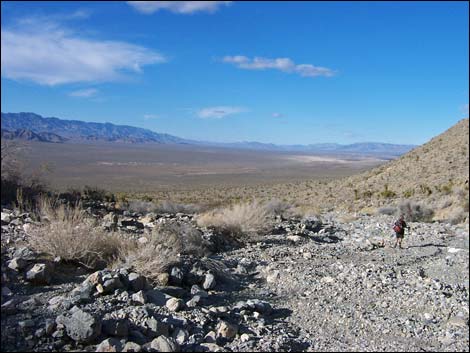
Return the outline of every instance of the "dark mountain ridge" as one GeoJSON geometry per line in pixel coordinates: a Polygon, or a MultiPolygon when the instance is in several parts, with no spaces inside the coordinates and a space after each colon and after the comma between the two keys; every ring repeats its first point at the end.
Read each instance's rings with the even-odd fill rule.
{"type": "Polygon", "coordinates": [[[1,128],[8,132],[2,133],[2,138],[18,138],[49,142],[84,142],[99,141],[133,143],[189,144],[229,148],[261,150],[270,151],[289,151],[302,152],[366,154],[396,157],[405,153],[417,146],[411,145],[403,145],[372,142],[356,143],[348,145],[344,145],[333,143],[324,143],[304,145],[278,145],[269,143],[251,142],[219,143],[207,141],[198,141],[185,139],[168,134],[155,132],[147,129],[124,125],[117,125],[110,123],[103,123],[87,122],[76,120],[65,120],[53,117],[46,118],[34,113],[22,113],[1,113],[1,128]],[[30,137],[16,133],[11,132],[20,130],[30,131],[30,137]],[[54,134],[48,137],[54,141],[49,141],[46,134],[54,134]],[[32,133],[40,135],[41,138],[32,135],[32,133]]]}

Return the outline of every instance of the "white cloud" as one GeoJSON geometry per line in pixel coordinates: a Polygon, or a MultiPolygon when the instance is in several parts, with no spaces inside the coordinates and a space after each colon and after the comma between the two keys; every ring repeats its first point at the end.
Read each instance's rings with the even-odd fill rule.
{"type": "Polygon", "coordinates": [[[244,108],[240,107],[220,106],[216,106],[218,107],[209,107],[201,109],[198,111],[196,113],[198,117],[206,119],[220,119],[226,117],[226,116],[240,113],[248,111],[244,108]]]}
{"type": "Polygon", "coordinates": [[[272,117],[277,118],[285,117],[284,116],[284,114],[275,112],[276,113],[272,113],[272,117]]]}
{"type": "Polygon", "coordinates": [[[158,115],[154,114],[144,114],[144,119],[147,120],[159,119],[160,117],[158,115]]]}
{"type": "Polygon", "coordinates": [[[224,5],[228,5],[233,1],[129,1],[127,3],[134,8],[139,12],[146,14],[151,14],[160,10],[163,9],[170,11],[174,13],[183,14],[191,14],[197,12],[207,12],[212,13],[218,10],[218,8],[224,5]]]}
{"type": "Polygon", "coordinates": [[[294,61],[289,58],[277,58],[273,59],[258,57],[251,59],[245,56],[238,55],[236,56],[225,56],[222,60],[223,62],[232,64],[241,69],[254,70],[274,69],[289,73],[295,73],[305,77],[311,77],[322,76],[331,77],[337,73],[333,70],[328,68],[316,66],[309,64],[295,64],[294,61]]]}
{"type": "Polygon", "coordinates": [[[94,88],[91,88],[87,89],[83,89],[74,91],[69,93],[69,96],[76,97],[80,97],[87,98],[95,96],[98,92],[98,90],[94,88]]]}
{"type": "Polygon", "coordinates": [[[29,25],[1,30],[1,73],[3,77],[16,80],[28,80],[39,84],[52,86],[61,84],[81,82],[100,82],[122,80],[128,72],[140,73],[143,66],[167,61],[162,55],[144,47],[123,42],[89,39],[83,38],[56,23],[43,23],[42,25],[29,18],[29,25]]]}

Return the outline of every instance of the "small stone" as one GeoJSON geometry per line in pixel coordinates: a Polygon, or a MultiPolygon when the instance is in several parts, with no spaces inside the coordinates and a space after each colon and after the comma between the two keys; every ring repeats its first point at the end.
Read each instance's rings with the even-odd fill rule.
{"type": "Polygon", "coordinates": [[[250,340],[250,336],[247,334],[245,333],[241,335],[240,338],[241,342],[248,342],[250,340]]]}
{"type": "Polygon", "coordinates": [[[207,298],[209,296],[207,292],[199,287],[198,285],[193,285],[191,288],[191,295],[196,295],[202,298],[207,298]]]}
{"type": "Polygon", "coordinates": [[[167,300],[171,298],[170,296],[158,290],[153,289],[145,292],[145,294],[147,297],[148,302],[150,302],[158,306],[163,306],[166,304],[167,300]]]}
{"type": "Polygon", "coordinates": [[[127,342],[124,347],[122,351],[123,352],[140,352],[142,351],[142,347],[138,344],[133,342],[127,342]]]}
{"type": "Polygon", "coordinates": [[[88,278],[84,281],[87,282],[88,282],[95,286],[102,283],[102,275],[101,271],[97,271],[88,276],[88,278]]]}
{"type": "Polygon", "coordinates": [[[188,341],[189,335],[188,331],[184,329],[180,328],[176,328],[173,333],[172,337],[179,345],[183,345],[184,344],[188,341]]]}
{"type": "Polygon", "coordinates": [[[170,277],[168,273],[162,273],[158,275],[157,278],[158,283],[163,286],[167,286],[169,283],[169,279],[170,277]]]}
{"type": "Polygon", "coordinates": [[[143,305],[147,303],[147,297],[145,293],[141,290],[139,292],[135,293],[131,296],[132,301],[139,304],[143,305]]]}
{"type": "Polygon", "coordinates": [[[194,308],[194,307],[198,306],[201,301],[201,297],[197,295],[195,295],[192,299],[186,302],[186,306],[190,308],[194,308]]]}
{"type": "Polygon", "coordinates": [[[16,301],[15,299],[11,299],[1,304],[1,311],[2,315],[5,314],[9,314],[7,315],[14,314],[17,312],[16,301]]]}
{"type": "Polygon", "coordinates": [[[118,352],[122,351],[122,345],[120,341],[118,339],[114,338],[108,338],[100,343],[97,347],[95,351],[96,352],[118,352]]]}
{"type": "Polygon", "coordinates": [[[41,328],[35,331],[35,336],[39,338],[43,337],[44,335],[45,337],[46,331],[44,328],[41,328]]]}
{"type": "Polygon", "coordinates": [[[13,295],[13,292],[7,287],[2,287],[1,290],[1,295],[5,297],[9,297],[13,295]]]}
{"type": "Polygon", "coordinates": [[[10,214],[2,212],[1,213],[1,222],[2,224],[6,224],[10,223],[12,218],[11,218],[10,214]]]}
{"type": "Polygon", "coordinates": [[[56,323],[55,321],[50,319],[46,319],[45,326],[45,331],[47,335],[51,335],[54,331],[56,327],[56,323]]]}
{"type": "Polygon", "coordinates": [[[123,288],[123,285],[119,278],[113,278],[108,280],[107,280],[103,283],[102,288],[103,286],[104,293],[110,293],[114,292],[114,290],[119,288],[123,288]]]}
{"type": "Polygon", "coordinates": [[[276,270],[268,274],[266,279],[267,283],[275,283],[279,281],[280,275],[279,271],[276,270]]]}
{"type": "Polygon", "coordinates": [[[205,336],[204,338],[204,342],[211,343],[216,343],[217,337],[217,333],[214,331],[209,331],[205,336]]]}
{"type": "Polygon", "coordinates": [[[147,330],[146,335],[152,338],[160,336],[164,336],[168,337],[169,335],[169,326],[165,323],[157,321],[154,317],[151,317],[146,320],[145,325],[146,325],[148,329],[147,330]]]}
{"type": "Polygon", "coordinates": [[[226,352],[226,350],[218,345],[214,343],[201,343],[200,346],[202,350],[202,351],[206,352],[226,352]]]}
{"type": "Polygon", "coordinates": [[[216,282],[215,277],[213,274],[209,273],[207,273],[204,280],[203,287],[205,290],[209,290],[214,288],[216,286],[216,282]]]}
{"type": "Polygon", "coordinates": [[[8,262],[8,268],[18,272],[24,269],[27,265],[27,261],[26,261],[21,258],[14,258],[8,262]]]}
{"type": "Polygon", "coordinates": [[[179,345],[171,338],[170,338],[163,336],[159,336],[151,342],[150,347],[155,350],[159,352],[178,352],[180,349],[179,345]]]}
{"type": "Polygon", "coordinates": [[[217,329],[217,335],[218,337],[222,337],[227,339],[231,339],[235,337],[238,331],[238,326],[235,324],[230,323],[226,321],[222,321],[218,324],[217,329]]]}
{"type": "Polygon", "coordinates": [[[166,307],[171,311],[175,312],[179,311],[183,308],[184,304],[184,303],[181,299],[175,298],[170,298],[166,303],[166,307]]]}
{"type": "Polygon", "coordinates": [[[52,279],[52,274],[53,270],[51,265],[47,263],[38,263],[33,266],[26,274],[26,280],[34,284],[39,284],[37,285],[46,284],[50,284],[52,279]]]}
{"type": "Polygon", "coordinates": [[[145,285],[145,277],[142,276],[136,273],[130,273],[128,277],[128,281],[130,289],[136,292],[137,292],[144,289],[145,285]]]}
{"type": "Polygon", "coordinates": [[[183,274],[182,270],[178,267],[173,267],[170,274],[169,279],[170,279],[170,283],[177,286],[181,286],[181,285],[183,281],[183,274]]]}

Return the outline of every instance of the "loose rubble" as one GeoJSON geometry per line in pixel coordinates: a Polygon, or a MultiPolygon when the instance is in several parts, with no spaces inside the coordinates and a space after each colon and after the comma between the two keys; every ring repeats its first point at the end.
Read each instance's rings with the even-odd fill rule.
{"type": "MultiPolygon", "coordinates": [[[[92,272],[88,269],[36,254],[27,246],[28,231],[34,222],[30,214],[4,209],[1,214],[2,236],[1,351],[82,351],[113,352],[166,351],[170,352],[243,351],[369,351],[399,350],[454,351],[469,350],[469,249],[468,226],[437,223],[411,223],[411,234],[405,235],[405,249],[392,249],[391,217],[384,215],[360,215],[347,221],[335,212],[324,214],[320,218],[284,219],[278,216],[272,233],[242,247],[226,246],[208,258],[196,259],[182,256],[181,264],[160,275],[158,285],[136,272],[132,267],[108,268],[92,272]]],[[[142,239],[150,236],[153,227],[166,222],[195,223],[191,214],[141,214],[111,210],[106,205],[94,206],[88,210],[107,230],[118,230],[142,239]]],[[[216,235],[209,229],[201,229],[206,239],[213,240],[216,235]]]]}

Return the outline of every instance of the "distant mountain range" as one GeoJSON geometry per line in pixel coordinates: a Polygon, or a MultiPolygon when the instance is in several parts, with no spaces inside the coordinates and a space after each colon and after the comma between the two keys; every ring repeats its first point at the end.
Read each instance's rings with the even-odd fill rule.
{"type": "Polygon", "coordinates": [[[46,118],[34,113],[1,113],[1,119],[2,139],[18,139],[34,141],[61,143],[70,142],[84,142],[101,141],[110,142],[143,143],[178,144],[193,145],[272,151],[290,151],[324,153],[367,154],[395,157],[403,154],[413,149],[416,145],[404,145],[370,142],[343,145],[334,143],[326,143],[303,145],[282,145],[254,142],[220,143],[205,141],[188,140],[167,134],[159,133],[146,129],[123,125],[116,125],[109,123],[102,123],[86,122],[75,120],[66,120],[55,118],[46,118]]]}

